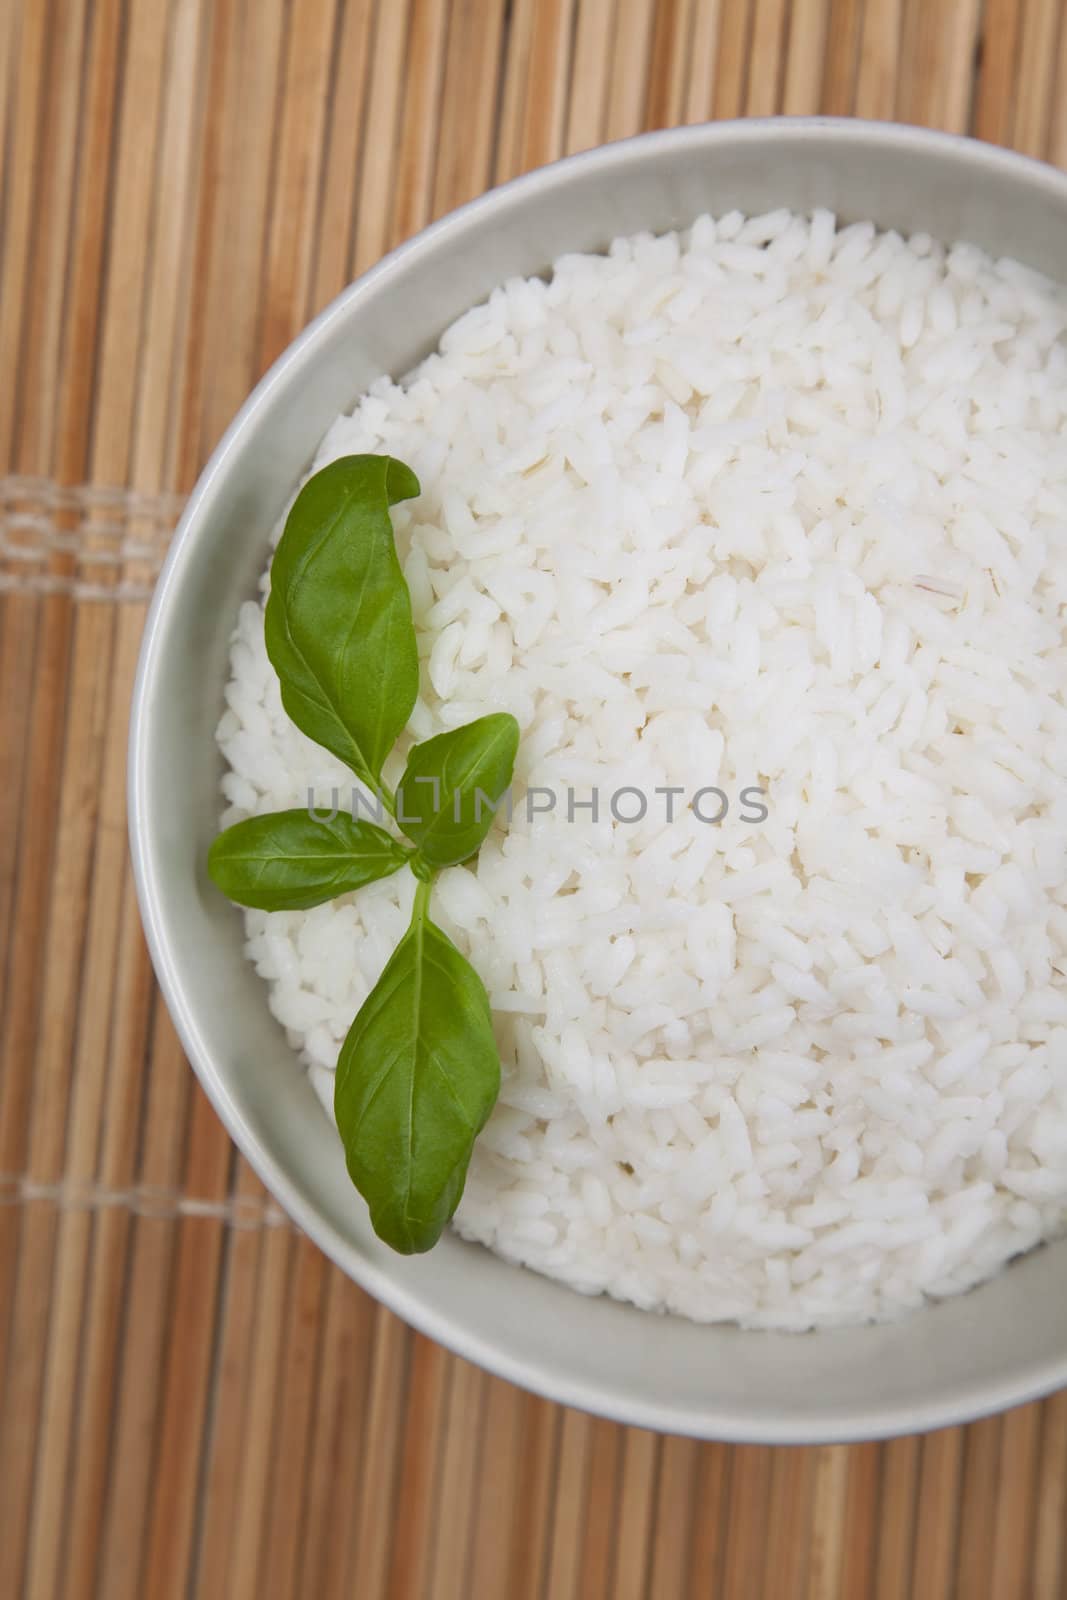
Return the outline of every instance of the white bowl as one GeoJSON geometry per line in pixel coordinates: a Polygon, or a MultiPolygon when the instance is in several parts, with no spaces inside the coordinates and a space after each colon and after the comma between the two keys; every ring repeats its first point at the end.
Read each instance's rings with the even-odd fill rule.
{"type": "Polygon", "coordinates": [[[191,1062],[237,1144],[291,1217],[356,1281],[420,1330],[493,1372],[552,1398],[629,1423],[704,1437],[765,1442],[839,1441],[935,1427],[1031,1399],[1067,1383],[1067,1241],[1040,1249],[969,1294],[926,1307],[894,1324],[788,1336],[701,1325],[573,1292],[449,1235],[427,1257],[401,1258],[380,1244],[347,1177],[339,1141],[267,1008],[265,988],[242,955],[242,918],[205,879],[204,858],[218,822],[220,762],[214,739],[227,671],[228,639],[240,600],[255,594],[274,522],[331,420],[383,372],[399,377],[432,349],[446,325],[508,276],[538,273],[563,251],[598,249],[616,235],[683,225],[705,210],[831,207],[842,216],[979,244],[1067,278],[1067,179],[1049,168],[974,142],[900,127],[850,121],[777,119],[720,124],[652,134],[570,159],[504,186],[439,222],[387,258],[339,297],[278,360],[236,417],[189,500],[153,601],[140,660],[130,739],[130,828],[141,910],[159,980],[191,1062]]]}

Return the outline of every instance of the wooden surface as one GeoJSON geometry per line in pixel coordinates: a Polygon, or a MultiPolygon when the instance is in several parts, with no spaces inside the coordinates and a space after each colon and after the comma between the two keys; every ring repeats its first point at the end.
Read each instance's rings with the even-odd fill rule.
{"type": "Polygon", "coordinates": [[[706,1445],[626,1430],[539,1401],[487,1377],[412,1334],[338,1274],[284,1219],[234,1151],[187,1069],[153,985],[130,883],[124,831],[123,772],[128,697],[146,598],[184,492],[251,383],[317,308],[393,243],[493,183],[566,152],[648,127],[744,114],[823,112],[890,117],[973,133],[1067,165],[1067,28],[1061,0],[512,0],[0,0],[0,1048],[0,1596],[162,1600],[165,1596],[584,1600],[727,1596],[731,1600],[1007,1600],[1067,1596],[1067,1395],[972,1427],[880,1445],[791,1451],[706,1445]]]}

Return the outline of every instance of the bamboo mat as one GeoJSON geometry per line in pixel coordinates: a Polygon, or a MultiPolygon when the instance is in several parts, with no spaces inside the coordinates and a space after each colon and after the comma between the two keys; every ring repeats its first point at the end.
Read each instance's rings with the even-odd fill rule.
{"type": "Polygon", "coordinates": [[[0,1036],[0,1597],[75,1598],[427,1596],[437,1600],[759,1599],[990,1600],[1067,1595],[1067,1395],[968,1428],[848,1449],[726,1448],[620,1428],[546,1403],[489,1378],[409,1331],[342,1277],[283,1217],[235,1151],[192,1078],[155,990],[140,932],[125,850],[123,776],[128,699],[146,599],[181,503],[212,445],[255,379],[313,313],[390,245],[495,182],[567,152],[646,128],[744,114],[822,112],[890,117],[973,133],[1067,165],[1067,25],[1058,0],[714,0],[0,0],[0,1036]]]}

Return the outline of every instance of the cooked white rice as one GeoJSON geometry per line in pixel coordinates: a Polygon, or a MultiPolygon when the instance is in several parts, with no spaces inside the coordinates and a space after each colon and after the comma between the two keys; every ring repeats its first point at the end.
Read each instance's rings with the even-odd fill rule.
{"type": "MultiPolygon", "coordinates": [[[[505,1069],[500,1103],[477,1146],[456,1226],[462,1234],[571,1285],[697,1318],[785,1329],[887,1316],[968,1287],[1067,1225],[1067,649],[1067,294],[1011,260],[784,212],[699,220],[688,234],[616,240],[607,255],[562,258],[549,281],[512,281],[449,329],[437,353],[400,386],[384,379],[326,435],[316,466],[349,452],[387,451],[414,466],[423,495],[393,512],[423,653],[422,692],[409,730],[418,739],[496,708],[513,711],[522,728],[518,776],[559,795],[556,813],[493,831],[475,865],[442,875],[434,915],[487,980],[505,1069]],[[720,827],[681,809],[670,824],[655,788],[714,786],[732,802],[720,827]],[[606,802],[624,784],[653,797],[643,823],[615,822],[606,802]],[[743,822],[737,796],[747,784],[767,789],[767,821],[743,822]],[[602,815],[565,811],[598,787],[602,815]]],[[[248,951],[327,1108],[339,1043],[407,921],[413,881],[405,874],[307,913],[247,914],[248,951]]],[[[228,764],[225,820],[351,791],[351,775],[288,723],[263,646],[261,605],[246,603],[239,617],[219,741],[228,764]]]]}

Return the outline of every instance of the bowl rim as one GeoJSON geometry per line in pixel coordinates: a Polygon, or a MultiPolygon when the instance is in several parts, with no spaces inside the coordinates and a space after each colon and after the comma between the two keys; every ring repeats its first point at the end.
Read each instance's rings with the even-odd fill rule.
{"type": "Polygon", "coordinates": [[[158,672],[164,618],[179,589],[199,531],[226,476],[232,456],[274,394],[330,338],[333,327],[400,265],[434,249],[442,238],[474,220],[507,211],[556,182],[563,169],[610,173],[636,149],[715,148],[765,140],[773,132],[800,141],[818,138],[897,152],[954,151],[969,164],[1026,178],[1067,206],[1067,174],[1044,162],[967,136],[891,122],[842,117],[749,117],[641,133],[559,159],[490,189],[414,234],[353,281],[304,327],[261,377],[215,446],[186,502],[155,586],[144,625],[132,693],[127,755],[127,802],[130,851],[142,924],[157,980],[186,1056],[230,1137],[286,1213],[325,1255],[364,1290],[414,1329],[492,1374],[544,1398],[623,1424],[730,1443],[803,1444],[859,1442],[954,1425],[1044,1397],[1067,1384],[1067,1355],[1031,1362],[998,1379],[977,1378],[909,1405],[905,1416],[899,1403],[881,1404],[873,1393],[862,1416],[826,1418],[814,1405],[774,1424],[727,1413],[714,1405],[691,1415],[610,1386],[574,1380],[555,1366],[512,1355],[371,1262],[325,1218],[247,1121],[210,1053],[181,975],[174,933],[161,895],[149,804],[148,721],[158,672]]]}

